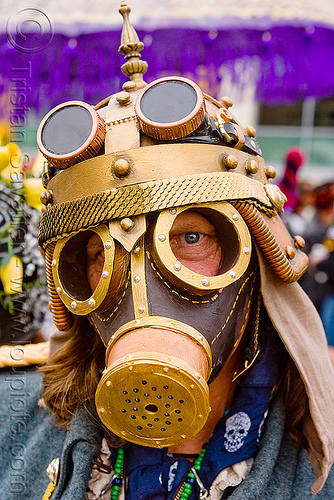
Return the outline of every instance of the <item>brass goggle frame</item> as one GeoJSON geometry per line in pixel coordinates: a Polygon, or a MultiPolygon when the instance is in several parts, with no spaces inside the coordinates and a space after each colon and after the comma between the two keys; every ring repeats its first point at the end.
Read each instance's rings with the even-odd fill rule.
{"type": "Polygon", "coordinates": [[[214,202],[197,204],[162,211],[158,217],[155,227],[153,237],[153,247],[152,252],[157,263],[163,274],[167,276],[173,283],[191,293],[200,294],[205,294],[226,287],[240,278],[247,268],[250,262],[252,245],[251,241],[251,237],[246,224],[238,212],[232,205],[227,202],[214,202]],[[239,248],[239,254],[236,261],[232,267],[222,274],[214,276],[207,276],[195,273],[178,261],[173,252],[169,243],[169,233],[176,218],[179,214],[189,209],[196,210],[209,209],[222,215],[232,224],[238,240],[239,248]]]}
{"type": "Polygon", "coordinates": [[[95,233],[101,238],[104,247],[105,257],[100,280],[96,288],[88,298],[84,300],[80,300],[67,292],[65,288],[59,272],[59,268],[62,251],[71,238],[75,237],[78,233],[75,234],[58,241],[55,247],[54,255],[52,263],[52,272],[56,290],[62,301],[70,312],[77,315],[86,315],[97,309],[106,297],[109,287],[113,270],[115,251],[115,244],[113,239],[110,235],[108,227],[104,224],[97,227],[91,228],[88,230],[95,233]]]}

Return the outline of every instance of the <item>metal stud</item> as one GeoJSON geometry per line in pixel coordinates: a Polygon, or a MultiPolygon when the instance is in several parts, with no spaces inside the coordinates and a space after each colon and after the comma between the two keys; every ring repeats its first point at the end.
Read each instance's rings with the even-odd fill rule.
{"type": "Polygon", "coordinates": [[[141,306],[138,307],[138,311],[141,315],[145,310],[145,307],[141,306]]]}
{"type": "Polygon", "coordinates": [[[208,286],[210,283],[208,278],[204,278],[202,281],[202,283],[204,286],[208,286]]]}
{"type": "Polygon", "coordinates": [[[51,189],[47,191],[47,201],[48,205],[50,203],[52,203],[53,199],[53,193],[51,189]]]}
{"type": "Polygon", "coordinates": [[[225,155],[226,154],[222,155],[221,160],[224,166],[228,169],[235,169],[238,165],[238,161],[236,157],[233,154],[225,155]]]}
{"type": "Polygon", "coordinates": [[[109,241],[108,240],[105,244],[105,247],[107,250],[111,248],[112,247],[112,243],[109,241]]]}
{"type": "Polygon", "coordinates": [[[129,93],[126,91],[122,91],[124,92],[120,92],[116,95],[116,99],[119,104],[123,106],[129,103],[131,97],[129,93]]]}
{"type": "Polygon", "coordinates": [[[285,252],[288,258],[290,259],[294,259],[295,255],[295,251],[293,247],[288,245],[285,249],[285,252]]]}
{"type": "Polygon", "coordinates": [[[233,105],[233,101],[227,96],[223,96],[221,99],[221,103],[227,108],[232,107],[233,105]]]}
{"type": "Polygon", "coordinates": [[[178,263],[177,263],[173,265],[173,269],[176,271],[180,271],[181,269],[181,265],[178,263]]]}
{"type": "Polygon", "coordinates": [[[133,249],[133,253],[136,254],[138,254],[140,252],[140,248],[141,247],[137,246],[133,249]]]}
{"type": "Polygon", "coordinates": [[[305,246],[305,241],[303,237],[299,235],[297,235],[294,240],[295,246],[297,249],[304,248],[305,246]]]}
{"type": "Polygon", "coordinates": [[[250,252],[250,251],[249,247],[245,246],[243,250],[244,253],[248,255],[250,252]]]}
{"type": "Polygon", "coordinates": [[[172,209],[169,210],[169,211],[171,215],[175,215],[176,213],[176,209],[174,208],[172,209]]]}
{"type": "Polygon", "coordinates": [[[71,303],[71,307],[74,311],[77,307],[77,305],[76,301],[72,301],[71,303]]]}
{"type": "Polygon", "coordinates": [[[239,215],[237,214],[233,214],[232,218],[235,222],[236,221],[239,219],[239,215]]]}
{"type": "Polygon", "coordinates": [[[40,195],[40,200],[43,205],[46,205],[47,203],[47,193],[46,191],[42,191],[42,193],[40,195]]]}
{"type": "Polygon", "coordinates": [[[102,274],[102,278],[106,279],[107,278],[109,274],[108,271],[103,271],[102,274]]]}
{"type": "Polygon", "coordinates": [[[125,218],[120,221],[121,228],[125,231],[129,231],[133,228],[134,224],[134,222],[129,218],[125,218]]]}
{"type": "Polygon", "coordinates": [[[276,176],[276,171],[274,167],[270,165],[268,165],[265,170],[266,177],[272,179],[274,179],[276,176]]]}
{"type": "Polygon", "coordinates": [[[58,287],[56,289],[57,294],[60,295],[61,291],[61,289],[62,288],[58,287]]]}
{"type": "Polygon", "coordinates": [[[248,173],[254,174],[258,172],[258,163],[254,160],[247,160],[245,163],[245,168],[248,173]]]}
{"type": "Polygon", "coordinates": [[[134,278],[134,282],[137,283],[140,281],[140,276],[138,275],[137,274],[134,278]]]}
{"type": "Polygon", "coordinates": [[[229,271],[231,272],[229,274],[232,279],[235,279],[236,275],[237,274],[233,271],[229,271]]]}
{"type": "Polygon", "coordinates": [[[88,302],[88,305],[92,308],[94,307],[96,303],[94,299],[92,298],[90,298],[88,302]]]}
{"type": "Polygon", "coordinates": [[[161,242],[164,242],[166,240],[166,236],[162,234],[158,236],[158,240],[161,242]]]}
{"type": "Polygon", "coordinates": [[[124,91],[129,92],[130,92],[136,89],[136,83],[131,81],[128,81],[124,83],[122,87],[124,91]]]}
{"type": "Polygon", "coordinates": [[[246,128],[246,134],[250,137],[255,137],[256,135],[256,130],[253,126],[249,125],[246,128]]]}
{"type": "Polygon", "coordinates": [[[130,165],[128,161],[124,158],[120,158],[116,160],[113,167],[114,172],[117,177],[124,177],[129,174],[130,170],[130,165]]]}
{"type": "Polygon", "coordinates": [[[57,263],[55,259],[53,260],[52,261],[51,266],[54,267],[55,267],[57,263]]]}

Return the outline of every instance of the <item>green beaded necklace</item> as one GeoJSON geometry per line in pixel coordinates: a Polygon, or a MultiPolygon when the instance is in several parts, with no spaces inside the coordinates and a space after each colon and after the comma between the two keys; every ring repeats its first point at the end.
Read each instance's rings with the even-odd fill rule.
{"type": "Polygon", "coordinates": [[[181,494],[178,498],[181,500],[187,500],[192,492],[192,485],[197,482],[200,488],[200,499],[208,497],[208,493],[200,479],[197,473],[201,468],[202,461],[206,452],[206,448],[203,447],[198,457],[194,462],[193,466],[187,475],[186,479],[183,485],[183,490],[180,488],[181,494]]]}
{"type": "Polygon", "coordinates": [[[114,474],[112,482],[111,493],[111,500],[117,500],[119,497],[123,481],[124,459],[124,449],[120,448],[117,451],[117,455],[114,467],[114,474]]]}
{"type": "MultiPolygon", "coordinates": [[[[193,466],[187,475],[186,479],[176,496],[180,500],[187,500],[192,492],[192,486],[196,481],[200,487],[200,498],[203,499],[207,498],[208,493],[200,479],[197,473],[201,468],[202,461],[206,452],[206,448],[203,447],[198,457],[194,462],[193,466]]],[[[111,490],[111,500],[117,500],[120,494],[123,482],[124,462],[124,450],[120,447],[117,451],[117,455],[114,467],[114,473],[111,490]]]]}

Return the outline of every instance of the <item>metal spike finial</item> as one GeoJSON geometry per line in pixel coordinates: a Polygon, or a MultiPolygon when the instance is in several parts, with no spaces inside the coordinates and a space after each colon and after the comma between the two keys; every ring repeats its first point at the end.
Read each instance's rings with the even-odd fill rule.
{"type": "Polygon", "coordinates": [[[136,87],[139,88],[145,87],[146,83],[143,79],[143,75],[147,70],[148,65],[146,61],[141,60],[141,56],[140,52],[144,49],[144,43],[140,41],[135,30],[131,25],[129,19],[129,15],[131,11],[130,7],[128,7],[125,1],[122,1],[119,11],[123,18],[123,27],[121,37],[121,44],[118,51],[124,55],[127,62],[122,65],[121,69],[124,74],[129,77],[130,81],[136,83],[136,87]]]}

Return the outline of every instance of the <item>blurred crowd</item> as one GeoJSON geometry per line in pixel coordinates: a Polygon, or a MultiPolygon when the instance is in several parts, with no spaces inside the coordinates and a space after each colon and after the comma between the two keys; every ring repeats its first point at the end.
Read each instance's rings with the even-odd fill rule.
{"type": "Polygon", "coordinates": [[[282,216],[292,236],[301,235],[305,241],[304,251],[309,256],[309,268],[299,281],[300,284],[311,299],[320,314],[330,348],[330,353],[334,364],[334,175],[331,181],[317,185],[306,181],[299,181],[298,172],[306,162],[306,155],[302,149],[296,147],[288,150],[285,155],[285,167],[282,179],[279,186],[286,196],[288,201],[285,205],[285,211],[282,216]]]}
{"type": "Polygon", "coordinates": [[[9,140],[6,127],[0,127],[0,345],[13,345],[40,342],[47,339],[54,329],[51,313],[48,308],[49,301],[47,292],[44,259],[39,251],[38,242],[38,231],[41,205],[40,194],[43,188],[41,178],[43,163],[41,155],[33,159],[21,151],[18,145],[9,140]]]}

